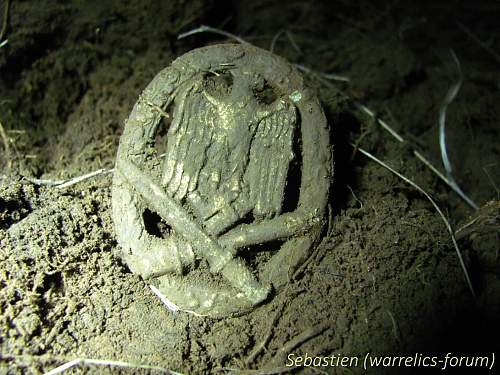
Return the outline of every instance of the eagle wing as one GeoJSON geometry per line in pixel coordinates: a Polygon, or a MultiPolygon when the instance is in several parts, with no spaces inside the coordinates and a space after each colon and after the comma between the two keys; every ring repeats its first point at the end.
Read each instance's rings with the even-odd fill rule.
{"type": "Polygon", "coordinates": [[[167,152],[164,164],[163,185],[169,195],[179,200],[183,199],[188,193],[194,191],[197,187],[200,174],[207,162],[207,154],[213,139],[216,118],[214,109],[197,89],[196,83],[192,86],[183,91],[174,110],[173,119],[167,135],[167,152]]]}
{"type": "Polygon", "coordinates": [[[293,158],[293,139],[296,121],[296,108],[291,104],[281,101],[278,105],[276,110],[272,111],[259,122],[257,130],[251,145],[249,164],[246,176],[250,189],[251,201],[255,203],[254,210],[254,218],[270,218],[281,212],[287,178],[290,162],[293,158]]]}

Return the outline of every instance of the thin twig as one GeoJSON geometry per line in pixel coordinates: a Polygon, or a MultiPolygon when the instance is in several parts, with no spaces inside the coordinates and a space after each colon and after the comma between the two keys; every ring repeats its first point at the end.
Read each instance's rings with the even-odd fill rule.
{"type": "Polygon", "coordinates": [[[271,369],[265,370],[267,369],[257,370],[248,369],[226,368],[222,368],[216,369],[214,370],[219,370],[233,372],[240,375],[274,375],[281,374],[293,371],[298,367],[294,366],[286,366],[284,367],[279,367],[271,369]]]}
{"type": "Polygon", "coordinates": [[[78,183],[96,176],[108,174],[110,174],[115,170],[113,169],[101,169],[94,171],[78,177],[70,179],[61,184],[57,186],[58,189],[62,189],[78,183]]]}
{"type": "Polygon", "coordinates": [[[454,178],[451,163],[447,154],[446,139],[446,112],[448,107],[456,97],[463,83],[463,77],[459,61],[453,50],[450,50],[451,55],[457,68],[458,74],[458,79],[449,89],[446,95],[439,113],[438,124],[439,122],[439,144],[444,168],[447,174],[447,178],[452,187],[463,200],[473,208],[477,210],[478,206],[468,197],[458,185],[454,178]]]}
{"type": "Polygon", "coordinates": [[[326,245],[330,240],[328,240],[332,237],[333,231],[333,212],[332,208],[330,204],[328,204],[328,210],[327,229],[326,234],[318,245],[310,255],[294,273],[291,278],[292,280],[296,280],[299,276],[305,272],[305,271],[314,260],[318,261],[318,254],[324,250],[326,245]]]}
{"type": "Polygon", "coordinates": [[[5,154],[7,161],[7,168],[8,172],[10,172],[12,164],[10,147],[9,143],[9,139],[7,136],[3,126],[1,122],[0,123],[0,139],[1,137],[4,144],[5,154]]]}
{"type": "Polygon", "coordinates": [[[55,187],[65,182],[67,180],[60,180],[40,179],[34,178],[27,176],[23,176],[22,178],[27,181],[30,182],[35,185],[42,186],[48,186],[55,187]]]}
{"type": "Polygon", "coordinates": [[[149,101],[146,101],[146,104],[158,112],[164,117],[168,119],[169,117],[170,119],[170,115],[166,112],[160,107],[153,103],[149,101]]]}
{"type": "Polygon", "coordinates": [[[331,73],[325,73],[317,72],[303,65],[299,64],[293,64],[297,69],[311,75],[315,76],[320,82],[325,84],[328,88],[334,89],[335,91],[340,92],[332,85],[327,85],[329,84],[328,80],[332,80],[345,82],[349,82],[351,78],[337,74],[331,73]]]}
{"type": "Polygon", "coordinates": [[[387,313],[391,321],[392,325],[393,334],[397,342],[400,343],[401,341],[400,332],[399,327],[394,316],[390,310],[386,310],[387,313]]]}
{"type": "Polygon", "coordinates": [[[286,29],[285,33],[292,47],[300,54],[302,54],[302,51],[297,43],[294,38],[291,32],[287,30],[286,29]]]}
{"type": "Polygon", "coordinates": [[[268,332],[265,337],[254,349],[248,356],[245,360],[245,363],[248,367],[252,363],[255,358],[265,347],[271,338],[275,326],[279,318],[285,307],[285,303],[282,303],[277,309],[271,322],[270,321],[268,332]]]}
{"type": "Polygon", "coordinates": [[[179,311],[194,315],[198,317],[205,317],[209,315],[200,314],[193,311],[189,310],[180,309],[179,307],[169,300],[167,298],[164,294],[160,293],[162,292],[154,286],[152,285],[148,285],[151,290],[161,301],[169,310],[175,314],[175,313],[179,311]]]}
{"type": "Polygon", "coordinates": [[[443,181],[448,185],[451,187],[450,183],[444,174],[441,173],[434,165],[430,163],[428,159],[423,156],[419,151],[413,150],[413,154],[426,166],[443,181]]]}
{"type": "MultiPolygon", "coordinates": [[[[32,183],[36,185],[54,187],[60,189],[82,182],[93,177],[105,175],[114,173],[115,169],[116,168],[106,169],[103,168],[80,176],[69,179],[61,180],[39,179],[27,176],[23,176],[23,179],[32,183]]],[[[162,153],[157,157],[162,158],[166,157],[166,153],[162,153]]],[[[5,176],[1,177],[5,179],[5,176]]],[[[167,116],[169,114],[164,114],[167,116]]]]}
{"type": "Polygon", "coordinates": [[[488,168],[490,168],[499,164],[497,163],[491,163],[489,164],[482,167],[482,168],[488,179],[490,183],[495,190],[497,194],[497,199],[500,199],[500,191],[493,178],[488,171],[488,168]]]}
{"type": "Polygon", "coordinates": [[[7,31],[9,14],[10,4],[10,0],[5,0],[4,6],[3,21],[2,27],[0,33],[0,48],[4,46],[8,41],[7,39],[3,40],[7,31]]]}
{"type": "Polygon", "coordinates": [[[270,52],[273,53],[274,53],[274,51],[276,43],[281,35],[285,32],[285,29],[280,29],[274,36],[272,39],[269,49],[270,52]]]}
{"type": "Polygon", "coordinates": [[[175,375],[183,375],[181,374],[161,367],[148,365],[135,364],[127,362],[122,361],[106,360],[93,359],[81,358],[77,358],[66,363],[44,374],[45,375],[53,375],[62,373],[67,370],[76,366],[81,365],[88,365],[107,366],[127,368],[142,369],[155,370],[163,373],[175,375]]]}
{"type": "Polygon", "coordinates": [[[151,290],[160,300],[167,308],[169,310],[173,313],[177,313],[180,309],[179,307],[167,299],[156,287],[152,285],[148,285],[151,290]]]}
{"type": "Polygon", "coordinates": [[[231,39],[235,40],[242,44],[250,44],[247,42],[234,34],[224,31],[220,29],[214,28],[210,26],[205,25],[201,25],[200,27],[190,30],[184,33],[179,34],[177,38],[179,40],[195,34],[208,32],[224,36],[231,39]]]}
{"type": "Polygon", "coordinates": [[[324,332],[330,325],[326,323],[321,323],[316,326],[309,329],[299,334],[292,339],[287,343],[280,349],[278,351],[275,356],[273,361],[277,362],[281,360],[283,356],[285,356],[298,346],[324,332]]]}
{"type": "Polygon", "coordinates": [[[390,171],[409,184],[420,192],[429,200],[436,210],[442,219],[450,235],[466,280],[468,286],[473,296],[476,297],[476,295],[467,269],[464,262],[463,257],[459,248],[453,231],[449,222],[446,218],[444,214],[437,204],[427,192],[417,184],[395,170],[368,152],[361,148],[357,148],[361,153],[377,163],[390,171]]]}
{"type": "Polygon", "coordinates": [[[58,189],[62,189],[68,187],[96,176],[110,174],[114,172],[114,168],[112,169],[100,169],[74,178],[62,180],[56,180],[38,179],[24,176],[23,178],[28,181],[36,185],[45,186],[50,186],[54,187],[58,189]]]}
{"type": "Polygon", "coordinates": [[[456,238],[459,239],[469,235],[474,232],[486,232],[491,231],[500,234],[500,200],[495,201],[491,201],[484,205],[474,212],[474,216],[465,224],[455,231],[456,238]]]}
{"type": "Polygon", "coordinates": [[[363,203],[357,196],[352,188],[349,184],[346,184],[346,186],[351,193],[354,198],[360,205],[360,209],[364,208],[363,207],[363,203]]]}
{"type": "Polygon", "coordinates": [[[489,46],[478,37],[470,30],[464,25],[461,23],[457,21],[456,23],[460,30],[462,31],[478,44],[479,46],[489,53],[490,53],[493,58],[499,63],[500,63],[500,55],[489,47],[489,46]]]}
{"type": "Polygon", "coordinates": [[[357,109],[363,112],[373,119],[377,121],[381,127],[394,137],[397,140],[402,143],[405,142],[404,138],[401,136],[384,121],[377,116],[374,112],[364,105],[354,100],[354,104],[357,109]]]}

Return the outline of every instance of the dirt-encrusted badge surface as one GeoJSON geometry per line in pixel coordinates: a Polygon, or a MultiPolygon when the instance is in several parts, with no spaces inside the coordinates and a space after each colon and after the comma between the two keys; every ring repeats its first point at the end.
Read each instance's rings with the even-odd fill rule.
{"type": "Polygon", "coordinates": [[[317,99],[304,85],[300,74],[282,58],[253,46],[225,44],[196,49],[182,56],[158,74],[146,88],[133,108],[120,141],[113,187],[113,215],[118,239],[123,251],[123,257],[131,270],[150,280],[168,299],[182,309],[214,316],[245,312],[270,297],[271,289],[278,291],[317,245],[322,231],[332,172],[331,150],[325,117],[317,99]]]}

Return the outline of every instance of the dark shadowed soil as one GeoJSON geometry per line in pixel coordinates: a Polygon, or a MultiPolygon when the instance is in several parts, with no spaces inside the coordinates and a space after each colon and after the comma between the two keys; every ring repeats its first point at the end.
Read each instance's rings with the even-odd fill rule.
{"type": "MultiPolygon", "coordinates": [[[[499,228],[500,148],[500,70],[499,3],[492,0],[471,2],[449,1],[426,3],[405,1],[302,1],[274,2],[263,0],[234,2],[209,0],[137,1],[33,1],[11,0],[4,46],[0,48],[0,370],[0,374],[44,373],[75,358],[111,360],[158,367],[188,374],[256,369],[274,373],[289,363],[288,355],[359,357],[357,367],[329,366],[297,369],[304,373],[369,374],[488,372],[478,368],[451,369],[391,366],[362,369],[365,354],[395,356],[480,356],[499,354],[500,290],[499,228]],[[312,73],[306,78],[317,91],[328,118],[334,147],[335,170],[330,201],[333,215],[324,240],[302,271],[294,277],[284,291],[246,316],[224,319],[210,319],[168,310],[139,277],[131,273],[119,257],[110,211],[111,172],[65,188],[35,184],[25,178],[60,180],[78,176],[103,168],[112,168],[124,121],[141,92],[155,74],[184,52],[211,43],[229,41],[220,36],[204,33],[177,41],[178,34],[203,24],[222,28],[268,50],[276,33],[285,30],[274,44],[274,52],[317,73],[332,73],[351,78],[349,82],[329,80],[328,87],[312,73]],[[463,71],[463,86],[447,112],[447,144],[457,183],[482,209],[475,211],[414,156],[416,149],[442,170],[438,134],[438,115],[448,89],[458,78],[457,68],[448,50],[454,49],[463,71]],[[353,148],[353,144],[370,152],[425,189],[436,200],[453,226],[478,297],[472,298],[449,233],[432,204],[415,189],[353,148]],[[365,104],[409,141],[401,144],[355,106],[357,102],[365,104]]],[[[133,369],[87,365],[69,373],[159,373],[159,369],[133,369]]]]}

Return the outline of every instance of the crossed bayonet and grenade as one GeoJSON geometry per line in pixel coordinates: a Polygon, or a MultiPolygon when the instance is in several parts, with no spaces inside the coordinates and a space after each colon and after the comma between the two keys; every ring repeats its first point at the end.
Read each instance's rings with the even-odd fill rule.
{"type": "Polygon", "coordinates": [[[326,119],[317,99],[305,86],[299,72],[283,59],[269,52],[250,45],[221,44],[197,49],[183,55],[158,74],[146,88],[135,105],[126,123],[118,151],[112,193],[113,217],[123,258],[132,271],[149,280],[171,302],[181,309],[204,315],[221,316],[246,312],[268,299],[286,285],[291,274],[300,267],[319,243],[324,224],[332,173],[331,151],[326,119]],[[158,217],[163,228],[160,235],[149,228],[151,216],[158,217]],[[161,132],[166,133],[166,152],[161,155],[157,143],[161,132]]]}

